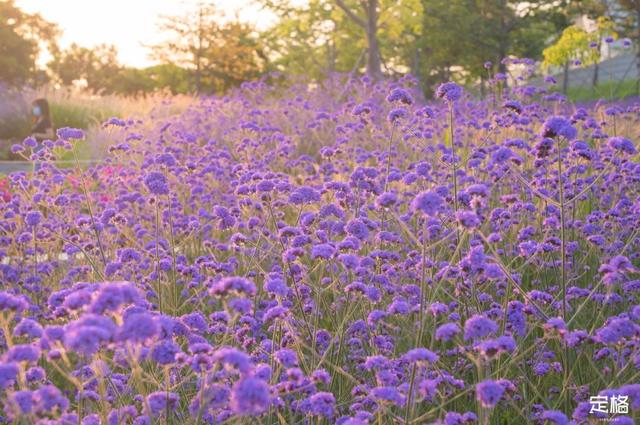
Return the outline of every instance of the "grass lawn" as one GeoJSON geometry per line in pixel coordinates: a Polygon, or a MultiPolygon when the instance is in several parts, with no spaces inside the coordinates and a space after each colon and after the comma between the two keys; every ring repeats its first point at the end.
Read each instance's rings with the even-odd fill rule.
{"type": "Polygon", "coordinates": [[[637,81],[632,79],[627,80],[603,82],[597,85],[595,89],[589,86],[571,87],[568,90],[567,97],[573,102],[584,102],[595,101],[601,99],[612,100],[638,96],[637,85],[637,81]]]}

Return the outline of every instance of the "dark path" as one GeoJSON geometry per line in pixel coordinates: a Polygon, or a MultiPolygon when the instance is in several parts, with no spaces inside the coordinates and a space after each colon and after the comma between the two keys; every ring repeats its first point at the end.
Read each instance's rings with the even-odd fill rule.
{"type": "MultiPolygon", "coordinates": [[[[31,171],[33,167],[32,163],[28,161],[0,161],[0,175],[7,175],[14,172],[23,171],[31,171]]],[[[88,165],[98,163],[102,160],[79,160],[78,163],[80,163],[83,167],[88,165]]],[[[65,164],[68,166],[72,166],[77,163],[74,161],[70,161],[67,160],[63,161],[55,161],[53,162],[60,165],[65,164]]]]}
{"type": "Polygon", "coordinates": [[[22,171],[28,171],[32,170],[32,163],[25,161],[0,161],[0,174],[7,175],[13,172],[22,171]]]}

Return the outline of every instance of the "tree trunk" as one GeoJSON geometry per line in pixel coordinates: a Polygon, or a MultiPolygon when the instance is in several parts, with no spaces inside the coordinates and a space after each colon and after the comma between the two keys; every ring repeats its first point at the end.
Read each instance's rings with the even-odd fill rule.
{"type": "MultiPolygon", "coordinates": [[[[504,62],[509,53],[510,47],[510,33],[509,26],[506,20],[506,17],[504,13],[500,13],[500,19],[498,33],[499,38],[498,41],[498,72],[505,75],[504,84],[504,88],[508,87],[508,79],[506,78],[508,71],[507,66],[504,62]]],[[[506,10],[508,9],[507,0],[502,0],[499,4],[502,11],[506,10]]]]}
{"type": "Polygon", "coordinates": [[[366,15],[366,20],[354,13],[342,0],[334,0],[336,5],[346,13],[349,18],[364,30],[367,38],[367,74],[376,80],[381,79],[383,76],[381,67],[382,63],[377,31],[378,10],[378,0],[362,0],[360,3],[366,15]]]}
{"type": "Polygon", "coordinates": [[[503,47],[501,42],[501,45],[499,46],[497,62],[498,68],[498,73],[501,73],[506,74],[507,72],[507,67],[503,60],[505,58],[506,52],[506,48],[503,47]]]}
{"type": "Polygon", "coordinates": [[[601,49],[601,43],[599,39],[598,42],[597,49],[598,55],[598,59],[595,63],[594,66],[594,70],[592,78],[592,91],[596,92],[595,91],[598,83],[599,75],[599,68],[601,49]]]}
{"type": "Polygon", "coordinates": [[[198,43],[196,55],[195,60],[196,69],[195,74],[195,86],[196,94],[201,94],[201,77],[202,71],[201,66],[203,38],[203,7],[200,3],[198,14],[198,43]]]}
{"type": "Polygon", "coordinates": [[[329,75],[335,72],[336,66],[336,53],[335,44],[330,40],[327,44],[327,70],[329,75]]]}
{"type": "Polygon", "coordinates": [[[636,80],[636,95],[640,95],[640,48],[636,46],[636,67],[637,71],[636,80]]]}
{"type": "Polygon", "coordinates": [[[201,70],[200,59],[198,56],[196,59],[195,81],[195,91],[198,96],[201,92],[201,70]]]}
{"type": "Polygon", "coordinates": [[[636,95],[640,95],[640,46],[637,45],[640,40],[640,7],[636,11],[637,15],[636,18],[636,39],[634,45],[636,52],[636,66],[637,70],[636,81],[636,95]]]}
{"type": "MultiPolygon", "coordinates": [[[[500,40],[498,50],[499,55],[498,62],[498,72],[504,76],[504,79],[502,83],[504,89],[509,87],[508,74],[508,70],[507,65],[504,60],[508,55],[508,41],[504,38],[508,35],[503,35],[500,40]]],[[[502,34],[507,34],[503,22],[502,34]]]]}
{"type": "Polygon", "coordinates": [[[366,30],[368,49],[367,73],[375,79],[381,79],[383,76],[381,66],[381,57],[377,33],[377,22],[378,16],[377,12],[378,0],[369,0],[367,3],[367,21],[366,30]]]}
{"type": "Polygon", "coordinates": [[[569,78],[569,63],[570,62],[566,61],[563,67],[563,73],[562,92],[565,96],[566,95],[568,90],[569,78]]]}
{"type": "Polygon", "coordinates": [[[420,81],[420,48],[416,48],[414,51],[414,56],[411,67],[411,74],[420,81]]]}

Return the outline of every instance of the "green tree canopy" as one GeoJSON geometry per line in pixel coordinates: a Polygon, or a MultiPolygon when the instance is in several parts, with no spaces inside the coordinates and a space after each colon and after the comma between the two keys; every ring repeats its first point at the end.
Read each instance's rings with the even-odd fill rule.
{"type": "Polygon", "coordinates": [[[53,59],[49,64],[49,68],[61,83],[65,85],[71,85],[74,81],[84,80],[88,89],[94,92],[108,91],[112,85],[112,81],[117,75],[121,68],[117,58],[117,51],[115,46],[103,44],[96,46],[92,48],[84,47],[74,43],[67,49],[56,52],[53,59]]]}
{"type": "Polygon", "coordinates": [[[506,69],[501,60],[509,56],[526,57],[535,59],[540,58],[541,53],[549,39],[569,24],[564,2],[545,0],[524,2],[512,0],[423,0],[423,15],[422,38],[420,42],[424,47],[424,58],[421,77],[429,85],[436,81],[451,78],[454,73],[459,78],[474,80],[485,75],[484,63],[489,61],[503,73],[506,69]]]}
{"type": "MultiPolygon", "coordinates": [[[[491,60],[500,71],[506,71],[501,59],[510,56],[541,58],[543,50],[552,39],[570,23],[569,7],[577,8],[569,0],[534,0],[527,2],[511,0],[380,0],[377,9],[377,34],[383,71],[389,75],[410,71],[420,78],[427,88],[437,81],[454,78],[475,82],[486,73],[483,64],[491,60]]],[[[310,0],[303,3],[286,0],[261,0],[262,4],[280,18],[273,27],[263,33],[272,68],[302,74],[318,79],[334,71],[344,72],[364,70],[368,46],[367,33],[358,22],[365,18],[365,6],[371,3],[352,0],[310,0]]]]}
{"type": "Polygon", "coordinates": [[[599,56],[596,50],[589,46],[590,42],[596,41],[595,34],[589,34],[583,29],[575,25],[566,28],[557,42],[547,48],[543,52],[544,60],[543,64],[546,66],[563,66],[567,63],[573,60],[579,60],[585,64],[591,64],[597,61],[599,56]]]}
{"type": "Polygon", "coordinates": [[[57,26],[45,20],[38,14],[29,14],[24,12],[16,6],[13,0],[2,0],[0,4],[0,81],[12,85],[24,84],[37,75],[42,75],[37,72],[37,60],[41,49],[46,48],[51,51],[55,51],[58,32],[57,26]]]}
{"type": "Polygon", "coordinates": [[[78,82],[83,82],[88,90],[94,93],[129,95],[148,93],[157,90],[169,89],[173,94],[187,93],[189,89],[189,74],[187,70],[171,64],[156,65],[141,69],[124,66],[118,62],[116,47],[109,45],[100,45],[90,49],[73,43],[69,48],[63,51],[59,51],[49,65],[51,71],[57,81],[64,85],[68,86],[78,82]]]}
{"type": "MultiPolygon", "coordinates": [[[[348,72],[367,69],[367,56],[369,47],[368,34],[358,22],[366,19],[365,8],[370,3],[347,0],[340,2],[333,0],[311,0],[302,4],[285,0],[262,0],[263,5],[277,15],[279,21],[262,33],[270,61],[270,67],[295,74],[302,74],[314,79],[320,79],[333,72],[348,72]]],[[[420,46],[416,45],[421,31],[422,7],[420,0],[380,0],[377,5],[376,33],[382,69],[385,73],[406,72],[414,67],[420,46]]]]}
{"type": "Polygon", "coordinates": [[[164,63],[174,64],[189,70],[192,76],[192,87],[197,92],[221,92],[242,82],[257,77],[264,68],[264,58],[258,34],[249,24],[238,22],[220,22],[221,17],[214,6],[200,2],[196,11],[180,16],[164,16],[159,24],[159,29],[169,37],[163,42],[152,47],[153,57],[164,63]]]}

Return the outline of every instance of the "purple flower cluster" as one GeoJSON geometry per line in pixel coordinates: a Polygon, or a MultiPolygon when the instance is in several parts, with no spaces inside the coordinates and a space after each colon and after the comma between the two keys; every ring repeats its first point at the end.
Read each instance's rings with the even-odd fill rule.
{"type": "Polygon", "coordinates": [[[462,87],[453,82],[442,83],[437,89],[436,92],[436,96],[445,100],[446,101],[451,103],[455,102],[461,98],[463,93],[462,87]]]}
{"type": "MultiPolygon", "coordinates": [[[[438,87],[435,102],[425,102],[411,76],[391,82],[336,77],[316,86],[294,84],[277,90],[262,82],[249,83],[224,97],[202,97],[178,115],[155,114],[139,121],[111,118],[105,125],[114,141],[104,162],[87,169],[60,169],[45,159],[35,174],[15,173],[7,178],[12,197],[0,205],[0,414],[2,423],[70,424],[239,423],[333,423],[345,425],[384,423],[592,423],[602,418],[590,412],[589,396],[627,396],[629,412],[614,419],[621,424],[640,415],[640,164],[638,153],[639,105],[629,104],[570,105],[544,88],[501,84],[507,76],[498,74],[488,87],[497,91],[478,101],[451,81],[438,87]]],[[[64,144],[84,138],[82,131],[62,128],[58,135],[64,144]]],[[[54,157],[59,150],[45,145],[40,151],[54,157]]],[[[30,153],[32,140],[15,149],[30,153]]]]}

